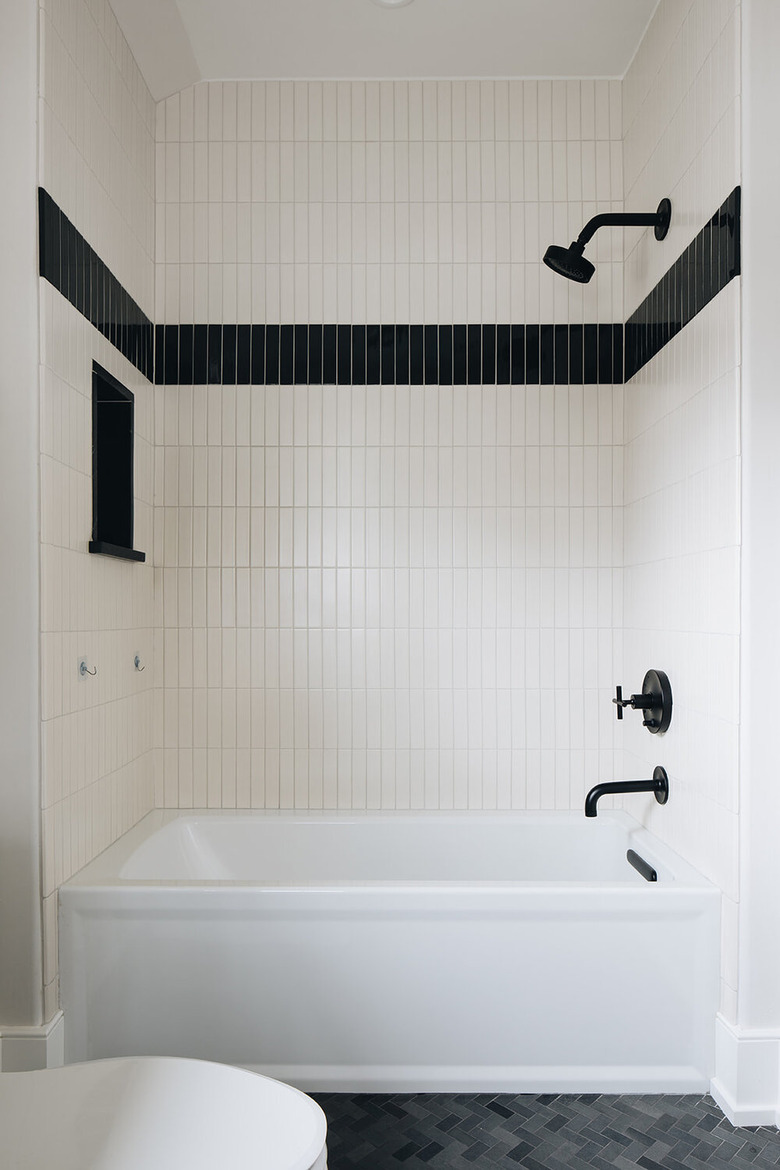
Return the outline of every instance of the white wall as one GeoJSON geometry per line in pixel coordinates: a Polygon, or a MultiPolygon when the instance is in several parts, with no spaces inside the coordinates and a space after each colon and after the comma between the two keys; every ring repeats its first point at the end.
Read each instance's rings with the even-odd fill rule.
{"type": "MultiPolygon", "coordinates": [[[[589,785],[615,773],[609,695],[621,605],[622,387],[266,387],[165,387],[156,388],[156,537],[164,695],[158,801],[167,805],[486,808],[579,806],[589,785]]],[[[598,205],[622,205],[620,87],[614,83],[276,83],[201,84],[158,106],[157,312],[165,321],[606,321],[621,320],[620,233],[602,233],[598,278],[585,290],[553,276],[539,261],[547,242],[568,242],[598,205]]]]}
{"type": "MultiPolygon", "coordinates": [[[[650,777],[654,765],[663,763],[670,775],[671,796],[663,808],[650,798],[632,798],[625,806],[642,813],[646,824],[723,889],[722,1011],[735,1018],[737,987],[737,916],[739,885],[740,419],[740,279],[733,281],[625,387],[625,563],[624,654],[620,680],[627,691],[639,690],[646,669],[659,666],[669,674],[674,696],[673,723],[664,738],[650,736],[630,712],[623,723],[626,774],[650,777]]],[[[662,0],[624,83],[626,209],[653,210],[664,195],[672,198],[672,228],[661,245],[649,233],[627,232],[626,311],[629,315],[740,181],[740,6],[737,0],[662,0]]]]}
{"type": "Polygon", "coordinates": [[[0,643],[4,649],[0,671],[0,990],[0,1024],[40,1023],[42,1016],[41,938],[39,892],[38,603],[38,343],[36,173],[37,28],[35,6],[20,0],[9,0],[0,11],[0,101],[6,114],[0,121],[0,149],[5,160],[13,160],[0,185],[0,253],[3,257],[0,290],[0,458],[3,488],[0,494],[0,530],[3,534],[3,554],[0,560],[0,643]]]}
{"type": "MultiPolygon", "coordinates": [[[[57,887],[135,822],[153,806],[153,668],[138,674],[132,662],[136,651],[153,666],[152,389],[145,379],[52,285],[40,280],[41,427],[40,434],[41,526],[41,625],[42,850],[45,1010],[47,1020],[57,1008],[57,887]],[[87,554],[92,527],[91,372],[95,359],[135,394],[135,544],[150,558],[145,566],[87,554]],[[98,672],[96,678],[80,679],[76,664],[83,655],[98,672]]],[[[153,316],[154,183],[153,104],[106,0],[65,4],[44,0],[40,9],[41,49],[39,124],[40,182],[148,316],[153,316]]]]}
{"type": "MultiPolygon", "coordinates": [[[[744,0],[744,210],[743,441],[744,455],[743,488],[742,709],[743,729],[741,758],[744,798],[741,832],[742,912],[741,916],[739,1022],[743,1028],[769,1030],[780,1042],[780,852],[777,845],[780,820],[780,758],[770,690],[780,656],[780,624],[777,619],[777,599],[780,589],[780,563],[777,533],[778,465],[776,441],[780,431],[780,405],[777,392],[776,328],[777,274],[774,261],[780,247],[777,207],[780,171],[777,152],[767,147],[773,141],[780,91],[776,52],[780,37],[780,11],[770,0],[744,0]]],[[[780,1090],[775,1098],[780,1111],[780,1090]]]]}

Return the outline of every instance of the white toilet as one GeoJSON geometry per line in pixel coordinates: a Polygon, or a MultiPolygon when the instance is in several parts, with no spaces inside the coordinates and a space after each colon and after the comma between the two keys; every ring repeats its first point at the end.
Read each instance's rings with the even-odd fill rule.
{"type": "Polygon", "coordinates": [[[0,1145],[4,1170],[259,1170],[326,1170],[326,1118],[317,1104],[297,1089],[247,1071],[215,1063],[175,1058],[141,1057],[102,1060],[47,1070],[17,1073],[0,1073],[0,1145]]]}

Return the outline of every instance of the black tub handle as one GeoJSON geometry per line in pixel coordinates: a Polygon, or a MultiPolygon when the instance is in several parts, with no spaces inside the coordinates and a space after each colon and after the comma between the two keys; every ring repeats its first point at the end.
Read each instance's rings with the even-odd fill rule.
{"type": "Polygon", "coordinates": [[[657,871],[645,860],[633,850],[629,849],[627,852],[626,857],[630,865],[636,869],[647,882],[657,882],[657,871]]]}

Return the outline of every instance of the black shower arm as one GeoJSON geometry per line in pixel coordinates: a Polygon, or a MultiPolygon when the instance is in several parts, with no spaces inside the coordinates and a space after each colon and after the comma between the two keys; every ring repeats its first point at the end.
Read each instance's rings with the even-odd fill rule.
{"type": "Polygon", "coordinates": [[[590,219],[578,236],[576,242],[579,248],[583,248],[601,227],[610,226],[632,226],[642,227],[655,226],[659,221],[659,216],[657,212],[649,213],[632,213],[617,212],[599,214],[590,219]]]}

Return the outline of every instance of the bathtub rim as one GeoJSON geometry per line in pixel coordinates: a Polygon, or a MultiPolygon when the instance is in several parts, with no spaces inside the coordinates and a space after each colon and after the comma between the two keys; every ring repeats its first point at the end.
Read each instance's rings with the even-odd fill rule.
{"type": "Polygon", "coordinates": [[[547,889],[552,892],[602,890],[653,893],[710,890],[719,897],[721,892],[714,883],[642,825],[635,817],[623,810],[603,810],[598,816],[621,827],[627,834],[628,844],[671,875],[671,880],[638,884],[634,875],[624,881],[520,880],[432,880],[364,879],[324,881],[318,880],[290,882],[245,879],[169,878],[121,878],[121,868],[145,841],[174,821],[183,819],[268,820],[281,824],[301,822],[342,823],[453,821],[461,824],[476,821],[506,824],[508,820],[543,823],[589,824],[580,811],[572,810],[422,810],[154,809],[61,885],[59,891],[95,889],[252,889],[280,893],[286,891],[331,893],[337,890],[418,892],[424,889],[443,893],[469,890],[487,892],[547,889]]]}

